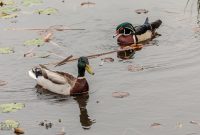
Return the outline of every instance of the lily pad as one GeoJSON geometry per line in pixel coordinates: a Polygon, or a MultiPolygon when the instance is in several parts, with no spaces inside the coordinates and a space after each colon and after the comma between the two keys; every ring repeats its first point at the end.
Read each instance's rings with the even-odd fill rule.
{"type": "Polygon", "coordinates": [[[15,7],[9,6],[8,7],[4,7],[0,8],[0,18],[7,19],[12,18],[16,18],[17,17],[17,13],[15,13],[21,10],[15,7]]]}
{"type": "Polygon", "coordinates": [[[29,40],[24,42],[24,45],[27,46],[39,46],[44,45],[44,42],[42,38],[37,38],[35,39],[29,40]]]}
{"type": "Polygon", "coordinates": [[[23,109],[25,106],[25,104],[21,103],[9,103],[5,104],[0,104],[0,113],[4,113],[15,112],[15,111],[23,109]]]}
{"type": "Polygon", "coordinates": [[[7,54],[14,53],[14,50],[10,48],[6,47],[2,48],[0,48],[0,54],[7,54]]]}
{"type": "Polygon", "coordinates": [[[0,18],[5,19],[9,19],[18,17],[17,16],[17,14],[4,14],[2,17],[0,14],[0,18]]]}
{"type": "Polygon", "coordinates": [[[14,5],[16,3],[12,0],[0,0],[0,4],[1,3],[4,5],[14,5]]]}
{"type": "Polygon", "coordinates": [[[16,7],[8,6],[9,7],[4,7],[0,8],[0,12],[7,13],[5,14],[10,14],[15,12],[20,11],[20,9],[16,7]]]}
{"type": "Polygon", "coordinates": [[[113,92],[112,95],[113,97],[118,98],[122,98],[126,97],[130,95],[128,92],[113,92]]]}
{"type": "Polygon", "coordinates": [[[42,0],[22,0],[22,4],[25,6],[35,5],[40,4],[44,3],[43,2],[42,0]]]}
{"type": "Polygon", "coordinates": [[[53,8],[48,7],[50,8],[36,10],[35,13],[47,15],[55,14],[59,11],[57,9],[53,8]]]}
{"type": "Polygon", "coordinates": [[[20,124],[20,123],[14,120],[5,120],[5,121],[0,123],[0,130],[11,130],[15,128],[18,128],[20,124]]]}

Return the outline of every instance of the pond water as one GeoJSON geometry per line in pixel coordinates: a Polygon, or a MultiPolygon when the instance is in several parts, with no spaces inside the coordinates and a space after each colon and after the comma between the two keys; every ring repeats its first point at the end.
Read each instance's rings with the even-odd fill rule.
{"type": "MultiPolygon", "coordinates": [[[[16,112],[0,114],[0,121],[8,119],[13,119],[19,121],[21,126],[25,131],[25,135],[56,135],[63,127],[67,135],[164,135],[181,135],[200,134],[199,126],[190,123],[190,121],[200,122],[200,110],[199,106],[200,100],[200,86],[199,82],[200,76],[200,49],[199,43],[200,39],[200,35],[197,28],[197,15],[196,0],[191,0],[185,10],[187,0],[125,0],[121,1],[111,0],[94,0],[95,5],[86,6],[80,7],[82,0],[54,0],[50,1],[46,0],[43,4],[26,7],[20,6],[21,10],[19,16],[13,19],[1,19],[0,30],[1,39],[0,43],[0,47],[14,47],[15,53],[7,55],[0,55],[0,79],[9,83],[0,87],[0,103],[7,103],[18,102],[25,103],[25,108],[16,112]],[[34,31],[17,30],[19,31],[5,30],[5,28],[46,28],[53,25],[62,25],[72,28],[81,28],[86,29],[81,31],[65,31],[55,32],[53,41],[62,46],[62,49],[55,46],[49,43],[35,49],[35,52],[39,55],[46,54],[49,50],[64,57],[72,55],[76,57],[105,52],[117,49],[116,39],[112,38],[116,26],[125,21],[131,22],[135,25],[142,24],[148,15],[151,22],[160,19],[164,22],[157,31],[162,35],[150,42],[141,50],[136,52],[134,59],[123,61],[117,58],[116,53],[90,60],[90,63],[95,72],[95,76],[86,75],[90,88],[89,95],[78,97],[61,97],[53,94],[37,92],[36,83],[27,75],[28,71],[36,65],[63,60],[53,55],[48,58],[25,58],[22,56],[32,48],[23,45],[24,41],[39,37],[38,33],[34,31]],[[58,9],[59,13],[52,15],[42,15],[32,14],[31,12],[36,9],[46,8],[47,7],[53,7],[58,9]],[[129,96],[121,99],[112,97],[112,93],[117,91],[128,92],[129,96]],[[53,123],[53,127],[48,129],[39,125],[40,121],[48,120],[53,123]],[[114,63],[105,63],[103,66],[99,66],[103,57],[110,57],[114,58],[114,63]],[[149,14],[136,14],[135,9],[143,8],[148,10],[149,14]],[[131,66],[142,67],[143,70],[131,72],[127,68],[131,66]],[[154,128],[150,126],[154,123],[160,123],[161,126],[154,128]]],[[[67,72],[77,75],[77,71],[76,62],[72,62],[56,68],[49,66],[50,69],[67,72]]],[[[13,131],[0,131],[0,135],[13,135],[13,131]]]]}

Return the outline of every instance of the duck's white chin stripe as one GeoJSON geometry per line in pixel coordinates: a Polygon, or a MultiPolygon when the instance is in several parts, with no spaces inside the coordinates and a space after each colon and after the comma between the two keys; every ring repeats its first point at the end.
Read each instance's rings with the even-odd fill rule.
{"type": "Polygon", "coordinates": [[[84,79],[86,77],[79,77],[76,79],[84,79]]]}
{"type": "Polygon", "coordinates": [[[32,70],[29,70],[28,73],[30,77],[36,80],[37,79],[35,75],[32,70]]]}

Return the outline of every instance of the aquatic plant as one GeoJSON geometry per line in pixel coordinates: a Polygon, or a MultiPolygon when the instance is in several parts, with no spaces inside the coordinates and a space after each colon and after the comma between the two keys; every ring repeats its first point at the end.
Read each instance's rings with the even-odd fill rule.
{"type": "Polygon", "coordinates": [[[20,123],[14,120],[5,120],[4,122],[0,122],[0,130],[11,130],[15,128],[19,127],[20,124],[18,124],[20,123]]]}
{"type": "Polygon", "coordinates": [[[54,14],[58,12],[58,10],[54,8],[52,8],[48,7],[50,8],[36,10],[35,13],[49,15],[54,14]]]}
{"type": "Polygon", "coordinates": [[[0,48],[0,54],[7,54],[14,53],[14,50],[10,48],[6,47],[2,48],[0,48]]]}
{"type": "Polygon", "coordinates": [[[44,42],[42,38],[37,38],[35,39],[29,40],[24,42],[24,45],[27,46],[40,46],[44,44],[44,42]]]}
{"type": "Polygon", "coordinates": [[[21,103],[7,103],[5,104],[0,104],[0,113],[3,113],[14,112],[21,109],[25,107],[25,104],[21,103]]]}

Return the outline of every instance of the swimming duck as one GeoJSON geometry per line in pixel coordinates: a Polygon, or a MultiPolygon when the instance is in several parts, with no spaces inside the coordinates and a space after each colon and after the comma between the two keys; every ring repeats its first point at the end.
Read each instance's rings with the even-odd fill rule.
{"type": "Polygon", "coordinates": [[[145,41],[150,40],[155,37],[156,34],[155,31],[162,23],[162,21],[161,20],[157,20],[151,23],[149,23],[149,21],[148,17],[147,17],[143,25],[138,26],[134,27],[133,26],[131,23],[127,22],[125,22],[117,26],[116,31],[116,35],[112,37],[117,37],[117,41],[118,45],[122,47],[124,46],[128,46],[134,44],[140,43],[145,41]]]}
{"type": "Polygon", "coordinates": [[[90,74],[94,75],[94,73],[89,65],[89,63],[88,58],[84,57],[80,57],[78,60],[78,65],[77,63],[78,71],[78,77],[76,77],[68,73],[61,72],[57,71],[52,71],[48,69],[43,65],[40,65],[40,67],[35,68],[29,71],[29,76],[34,79],[35,79],[38,85],[54,93],[60,94],[63,95],[74,95],[78,94],[87,93],[89,90],[89,86],[87,81],[84,76],[85,76],[85,70],[90,74]]]}

